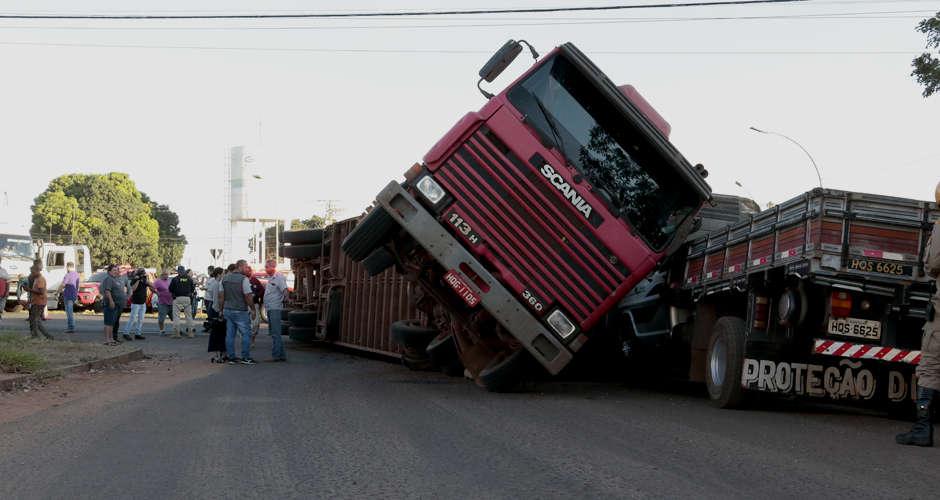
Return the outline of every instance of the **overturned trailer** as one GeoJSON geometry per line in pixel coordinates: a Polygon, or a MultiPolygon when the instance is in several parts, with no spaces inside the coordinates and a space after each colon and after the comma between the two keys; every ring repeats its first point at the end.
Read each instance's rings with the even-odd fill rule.
{"type": "Polygon", "coordinates": [[[286,335],[298,342],[322,342],[401,360],[410,367],[419,368],[431,367],[429,357],[421,351],[413,351],[399,341],[402,336],[431,334],[432,330],[425,327],[428,317],[412,304],[409,281],[391,268],[371,275],[366,263],[355,262],[339,248],[341,243],[358,222],[358,217],[337,222],[322,229],[306,229],[282,233],[285,243],[280,249],[281,255],[292,259],[292,267],[295,277],[294,292],[288,295],[285,305],[286,335]]]}

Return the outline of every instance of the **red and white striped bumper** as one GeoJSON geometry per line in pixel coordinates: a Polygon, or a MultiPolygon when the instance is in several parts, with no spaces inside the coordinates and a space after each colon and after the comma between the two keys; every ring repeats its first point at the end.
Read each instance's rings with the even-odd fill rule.
{"type": "Polygon", "coordinates": [[[860,359],[872,359],[891,362],[918,364],[922,353],[918,350],[905,350],[889,347],[884,347],[837,341],[814,339],[814,353],[818,354],[860,359]]]}

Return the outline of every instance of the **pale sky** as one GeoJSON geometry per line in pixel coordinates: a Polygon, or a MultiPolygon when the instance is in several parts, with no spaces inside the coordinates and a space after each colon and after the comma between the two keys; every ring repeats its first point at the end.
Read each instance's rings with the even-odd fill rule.
{"type": "MultiPolygon", "coordinates": [[[[543,55],[561,43],[572,41],[618,84],[633,84],[672,126],[672,141],[690,162],[705,164],[713,191],[754,197],[762,205],[787,199],[817,185],[816,174],[804,152],[782,138],[751,132],[750,125],[784,134],[804,145],[819,166],[825,186],[929,200],[940,177],[940,95],[925,100],[911,74],[910,61],[924,50],[925,36],[915,31],[916,22],[940,10],[940,1],[825,0],[785,4],[643,9],[578,13],[351,19],[115,21],[0,20],[0,139],[3,149],[0,203],[7,220],[29,222],[31,202],[56,176],[68,173],[128,172],[142,191],[176,211],[190,244],[183,262],[200,269],[209,261],[208,248],[223,246],[225,153],[231,145],[262,146],[258,172],[264,179],[254,197],[281,218],[323,214],[323,200],[337,200],[344,217],[358,215],[385,183],[397,178],[464,114],[485,104],[475,87],[479,67],[509,38],[529,40],[543,55]]],[[[195,14],[376,11],[620,5],[647,3],[623,0],[465,2],[269,1],[37,1],[0,3],[0,13],[89,14],[142,13],[195,14]]],[[[497,92],[530,66],[531,60],[524,51],[505,74],[486,88],[497,92]]]]}

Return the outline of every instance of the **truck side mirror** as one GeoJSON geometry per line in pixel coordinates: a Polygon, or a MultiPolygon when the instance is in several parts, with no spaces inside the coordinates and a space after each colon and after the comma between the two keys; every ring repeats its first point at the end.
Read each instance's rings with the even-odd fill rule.
{"type": "Polygon", "coordinates": [[[515,59],[522,50],[522,45],[517,41],[510,39],[495,53],[479,71],[479,77],[489,83],[490,83],[503,72],[508,65],[515,59]]]}
{"type": "Polygon", "coordinates": [[[529,43],[524,40],[517,41],[510,38],[496,53],[495,52],[479,72],[480,79],[477,85],[482,94],[489,99],[494,95],[482,89],[480,85],[484,80],[489,83],[496,79],[514,60],[523,49],[523,44],[529,47],[534,60],[538,58],[538,54],[534,48],[529,43]]]}

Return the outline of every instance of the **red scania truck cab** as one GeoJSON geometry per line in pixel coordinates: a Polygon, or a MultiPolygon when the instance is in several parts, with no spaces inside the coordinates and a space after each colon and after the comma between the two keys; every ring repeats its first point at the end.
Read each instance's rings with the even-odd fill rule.
{"type": "MultiPolygon", "coordinates": [[[[554,50],[476,112],[467,113],[405,176],[405,183],[392,182],[378,194],[376,205],[344,242],[344,251],[377,273],[392,265],[416,284],[412,299],[431,317],[439,335],[426,348],[435,360],[442,350],[455,352],[466,369],[484,387],[499,388],[512,380],[528,353],[553,375],[562,370],[590,337],[595,326],[631,288],[683,242],[700,207],[712,195],[701,166],[693,167],[668,140],[669,126],[631,86],[617,87],[574,45],[567,43],[554,50]]],[[[489,61],[479,75],[489,82],[523,47],[512,40],[489,61]]]]}

